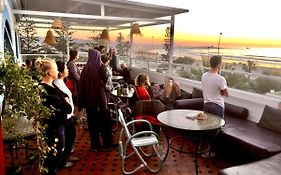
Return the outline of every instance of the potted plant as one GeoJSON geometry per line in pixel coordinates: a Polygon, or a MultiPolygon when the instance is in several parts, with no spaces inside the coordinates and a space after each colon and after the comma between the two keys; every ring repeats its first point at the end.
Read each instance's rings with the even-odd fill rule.
{"type": "MultiPolygon", "coordinates": [[[[46,142],[45,131],[46,126],[44,126],[42,120],[50,116],[51,111],[42,104],[42,100],[44,100],[40,98],[40,94],[43,90],[43,88],[36,86],[36,82],[32,78],[28,69],[21,67],[11,59],[11,56],[5,55],[6,59],[1,61],[0,70],[0,94],[4,94],[4,103],[1,114],[3,121],[7,121],[9,122],[3,123],[3,129],[10,133],[15,134],[15,127],[12,122],[8,123],[12,121],[24,115],[28,120],[32,120],[34,130],[36,137],[36,150],[35,154],[38,159],[38,169],[39,173],[46,171],[43,165],[47,154],[50,150],[46,142]]],[[[18,138],[21,138],[20,133],[18,138]]]]}

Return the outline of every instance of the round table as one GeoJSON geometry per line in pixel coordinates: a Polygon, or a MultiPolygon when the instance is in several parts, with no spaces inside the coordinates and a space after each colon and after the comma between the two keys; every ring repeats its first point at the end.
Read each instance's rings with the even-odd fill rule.
{"type": "Polygon", "coordinates": [[[117,97],[126,98],[132,98],[132,97],[134,93],[134,89],[132,87],[129,91],[128,89],[128,94],[124,94],[120,92],[120,94],[117,94],[117,89],[115,89],[110,93],[113,95],[117,97]]]}
{"type": "Polygon", "coordinates": [[[112,76],[112,80],[115,81],[117,81],[123,79],[123,76],[112,76]]]}
{"type": "MultiPolygon", "coordinates": [[[[19,149],[17,146],[17,142],[23,140],[21,139],[26,139],[33,138],[35,135],[36,134],[33,127],[33,119],[29,120],[25,117],[14,117],[12,118],[8,117],[4,117],[2,122],[3,140],[4,143],[8,143],[9,145],[9,153],[10,151],[12,170],[14,171],[15,169],[13,151],[13,144],[15,144],[16,156],[16,160],[18,157],[17,149],[18,150],[19,149]]],[[[26,143],[26,148],[25,146],[26,153],[26,157],[28,157],[28,152],[26,151],[30,148],[28,148],[28,143],[26,143]]]]}
{"type": "MultiPolygon", "coordinates": [[[[203,131],[206,132],[219,129],[220,128],[225,125],[225,123],[224,119],[212,114],[204,112],[207,117],[207,119],[203,120],[197,120],[196,118],[197,114],[202,112],[204,111],[195,110],[179,109],[174,109],[176,110],[171,110],[165,111],[159,114],[158,114],[157,118],[160,122],[162,125],[175,129],[184,131],[201,132],[203,131]]],[[[198,136],[200,138],[195,138],[199,141],[196,147],[195,158],[195,164],[196,174],[198,174],[197,158],[198,154],[199,146],[202,142],[206,142],[208,141],[203,141],[203,139],[198,136]]],[[[174,149],[171,145],[171,141],[174,139],[169,139],[169,138],[166,132],[165,134],[167,139],[168,145],[168,147],[164,160],[165,161],[168,155],[170,147],[174,149]]],[[[209,144],[208,145],[210,148],[209,144]]]]}
{"type": "Polygon", "coordinates": [[[208,113],[204,113],[207,115],[207,119],[203,120],[199,120],[195,119],[196,115],[201,112],[203,112],[204,111],[192,110],[186,110],[178,109],[174,110],[164,111],[157,116],[157,118],[160,122],[160,123],[173,128],[182,130],[195,131],[200,131],[217,129],[225,125],[225,120],[215,115],[208,113]]]}

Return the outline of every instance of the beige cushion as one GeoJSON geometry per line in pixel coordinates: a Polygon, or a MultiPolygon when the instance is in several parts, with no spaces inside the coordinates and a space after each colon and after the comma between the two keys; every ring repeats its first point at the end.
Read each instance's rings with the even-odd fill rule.
{"type": "Polygon", "coordinates": [[[271,130],[281,134],[281,110],[276,109],[268,106],[266,105],[263,112],[262,116],[258,124],[260,126],[271,130]]]}

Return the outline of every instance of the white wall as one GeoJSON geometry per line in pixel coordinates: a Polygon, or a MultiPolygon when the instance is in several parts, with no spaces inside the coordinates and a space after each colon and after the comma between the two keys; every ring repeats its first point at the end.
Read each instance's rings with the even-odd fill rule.
{"type": "MultiPolygon", "coordinates": [[[[253,122],[257,122],[259,121],[263,111],[265,105],[271,106],[271,107],[280,109],[281,105],[281,99],[279,99],[272,97],[267,96],[248,92],[230,88],[228,88],[230,96],[225,98],[226,102],[234,105],[244,107],[248,109],[249,111],[249,115],[248,120],[255,121],[253,122]]],[[[164,83],[169,77],[168,75],[155,72],[151,72],[147,70],[142,69],[132,68],[131,73],[133,78],[134,77],[140,73],[145,73],[149,75],[151,81],[157,82],[159,84],[164,83]]],[[[201,82],[177,77],[172,77],[174,80],[179,82],[182,89],[186,91],[191,93],[194,86],[195,87],[201,90],[201,82]]]]}

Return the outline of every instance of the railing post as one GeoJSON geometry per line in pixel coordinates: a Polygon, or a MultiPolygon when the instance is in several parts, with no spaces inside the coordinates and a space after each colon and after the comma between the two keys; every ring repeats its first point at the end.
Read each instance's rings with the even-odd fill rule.
{"type": "MultiPolygon", "coordinates": [[[[129,60],[129,67],[132,68],[132,56],[133,50],[132,52],[133,48],[133,35],[130,31],[130,45],[129,60]]],[[[132,29],[132,27],[133,23],[131,22],[130,24],[132,29]]]]}
{"type": "Polygon", "coordinates": [[[170,45],[168,53],[168,57],[169,69],[169,76],[172,76],[173,72],[172,74],[173,69],[172,71],[173,67],[173,59],[174,43],[174,28],[175,16],[173,15],[171,16],[170,31],[170,45]]]}
{"type": "MultiPolygon", "coordinates": [[[[69,27],[67,26],[65,31],[66,41],[66,51],[67,55],[66,59],[68,59],[66,61],[68,61],[70,56],[70,52],[69,41],[69,34],[68,36],[69,32],[68,34],[69,29],[68,31],[69,27]]],[[[62,60],[64,61],[66,60],[62,60]]]]}

